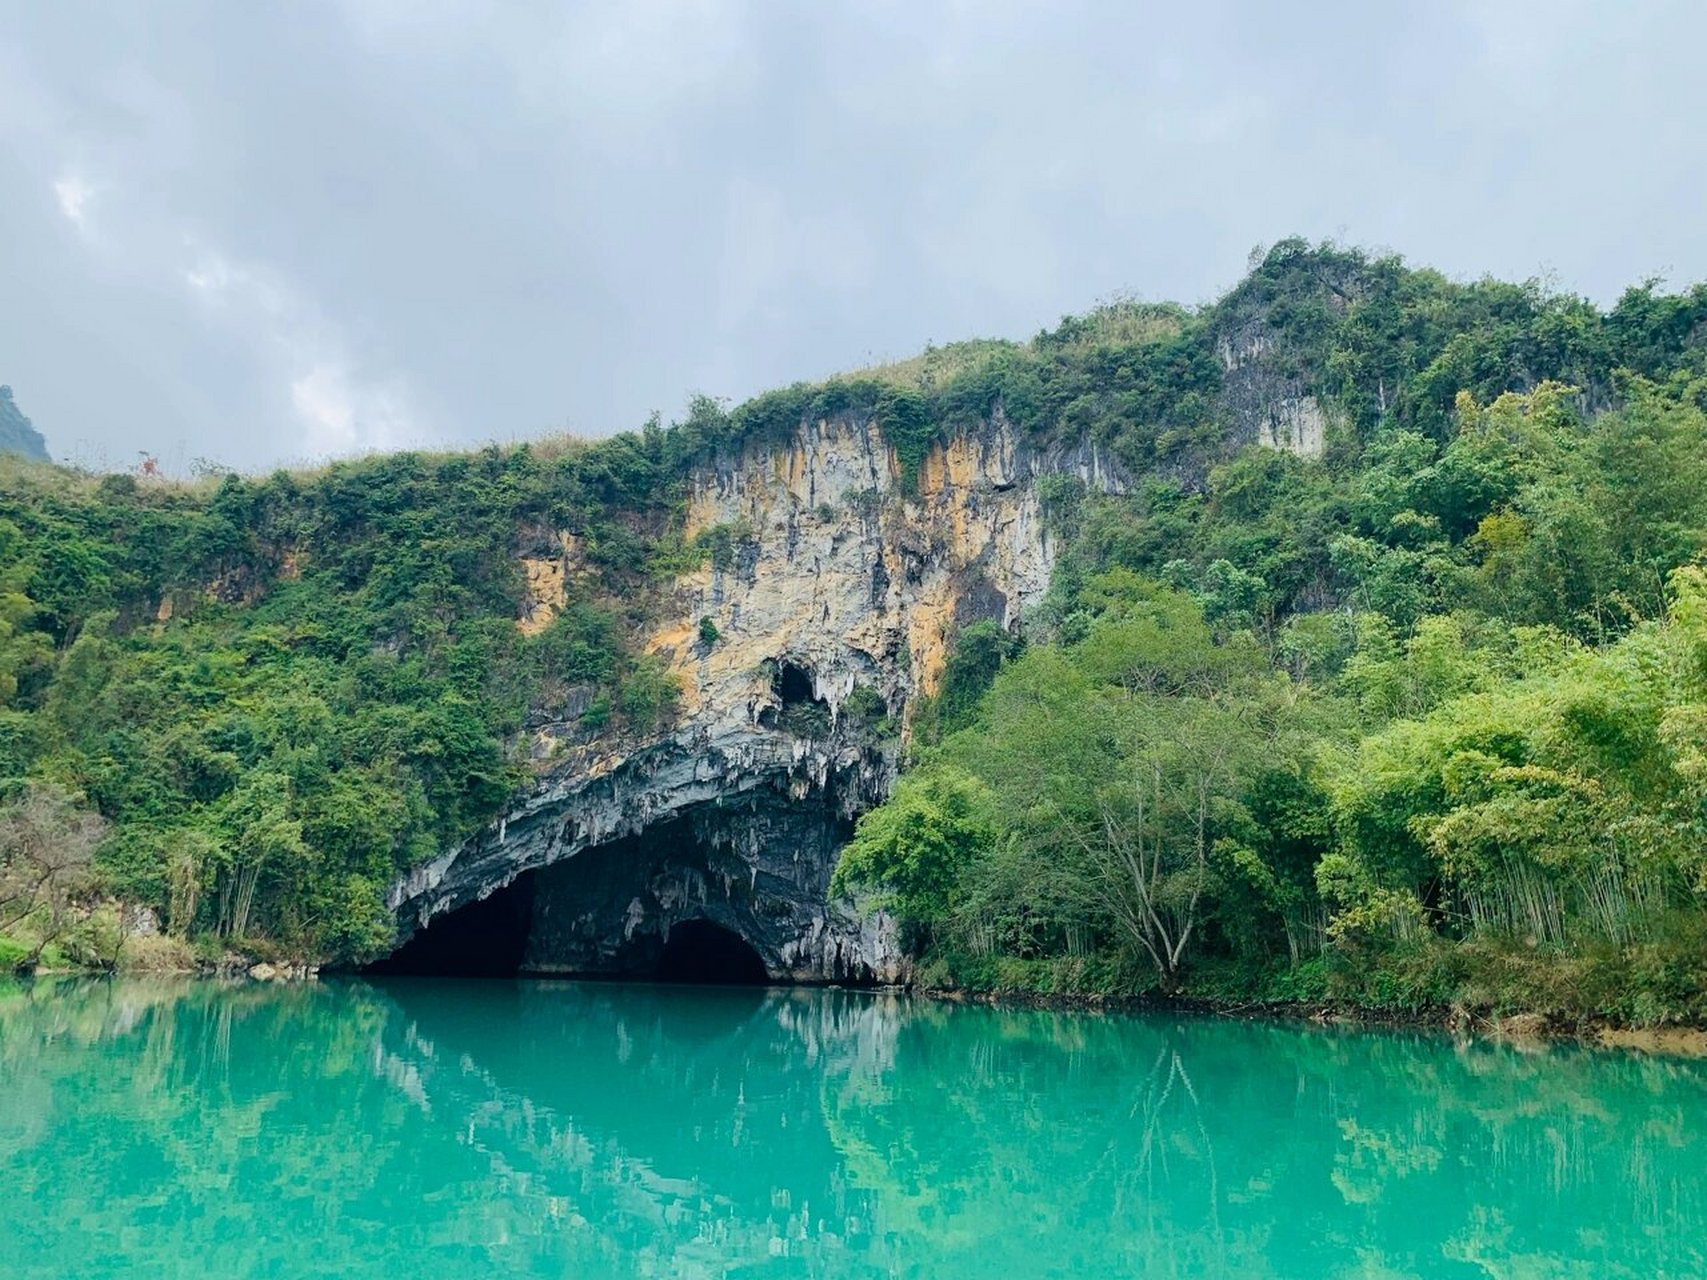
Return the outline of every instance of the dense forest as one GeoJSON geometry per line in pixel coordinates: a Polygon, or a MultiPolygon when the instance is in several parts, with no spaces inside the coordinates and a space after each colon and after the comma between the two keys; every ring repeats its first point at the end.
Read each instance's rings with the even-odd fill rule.
{"type": "MultiPolygon", "coordinates": [[[[1114,993],[1152,987],[1228,1001],[1340,1001],[1377,1009],[1520,1009],[1651,1022],[1707,1018],[1707,467],[1707,289],[1665,296],[1651,284],[1629,290],[1610,313],[1531,286],[1467,285],[1334,251],[1282,245],[1233,295],[1168,338],[1170,376],[1188,382],[1218,324],[1261,306],[1306,386],[1337,410],[1320,460],[1252,447],[1182,475],[1159,468],[1170,448],[1152,413],[1115,412],[1091,424],[1152,478],[1131,498],[1095,498],[1064,484],[1050,498],[1068,547],[1047,603],[1015,638],[985,623],[963,631],[938,701],[920,716],[911,767],[887,804],[865,818],[837,873],[842,887],[875,886],[910,927],[933,982],[995,989],[1114,993]]],[[[1160,398],[1186,432],[1200,412],[1178,391],[1160,398]]]]}
{"type": "Polygon", "coordinates": [[[574,681],[602,690],[592,714],[647,729],[668,713],[674,691],[663,674],[624,643],[646,608],[654,553],[696,554],[650,532],[668,527],[667,486],[657,477],[674,439],[657,430],[590,449],[573,445],[435,457],[403,454],[254,480],[230,474],[187,486],[10,464],[0,477],[0,773],[10,780],[0,839],[9,856],[0,903],[0,960],[98,962],[118,945],[116,914],[78,910],[92,891],[155,907],[176,939],[333,957],[362,957],[383,949],[392,935],[380,893],[393,876],[485,823],[522,781],[526,769],[511,745],[526,716],[574,681]],[[535,636],[518,632],[518,546],[552,528],[574,528],[585,537],[595,574],[583,594],[535,636]]]}
{"type": "Polygon", "coordinates": [[[521,729],[572,684],[600,689],[592,711],[619,734],[667,724],[676,690],[633,641],[674,574],[727,548],[681,535],[686,479],[708,458],[838,413],[870,416],[898,455],[904,500],[933,444],[1002,417],[1038,446],[1091,438],[1135,480],[1121,497],[1053,478],[1043,496],[1062,551],[1049,597],[1014,636],[982,623],[961,632],[939,695],[913,714],[907,767],[891,800],[862,820],[837,879],[898,914],[930,980],[979,987],[1116,992],[1155,987],[1232,999],[1338,1000],[1389,1007],[1535,1008],[1652,1021],[1707,1015],[1707,576],[1707,290],[1634,286],[1609,310],[1534,283],[1461,282],[1351,249],[1282,242],[1227,297],[1201,309],[1118,301],[1022,342],[956,343],[896,365],[766,394],[732,409],[700,397],[681,421],[601,440],[338,462],[319,471],[174,483],[0,461],[0,963],[105,962],[116,949],[117,909],[87,911],[93,899],[152,905],[174,945],[362,958],[384,949],[392,926],[379,895],[390,878],[487,822],[528,776],[521,729]],[[569,606],[536,636],[513,625],[525,589],[517,559],[560,529],[581,540],[591,571],[569,606]],[[1313,397],[1326,424],[1319,457],[1259,446],[1241,432],[1241,352],[1257,356],[1267,396],[1313,397]]]}

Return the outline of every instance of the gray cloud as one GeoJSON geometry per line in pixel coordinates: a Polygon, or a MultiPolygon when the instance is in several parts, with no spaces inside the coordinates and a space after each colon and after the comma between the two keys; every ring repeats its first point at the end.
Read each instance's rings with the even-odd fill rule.
{"type": "Polygon", "coordinates": [[[696,390],[732,398],[963,336],[1025,334],[1115,291],[1203,301],[1236,280],[1253,245],[1294,233],[1390,248],[1458,275],[1548,276],[1605,301],[1641,276],[1707,277],[1707,244],[1695,226],[1707,183],[1706,90],[1692,63],[1707,34],[1707,12],[1692,4],[1255,4],[986,3],[821,5],[665,2],[503,6],[464,0],[245,4],[192,0],[142,7],[64,1],[0,11],[0,232],[9,248],[0,318],[0,372],[59,455],[116,467],[149,450],[180,470],[201,456],[246,468],[394,445],[506,440],[563,428],[599,435],[681,407],[696,390]]]}

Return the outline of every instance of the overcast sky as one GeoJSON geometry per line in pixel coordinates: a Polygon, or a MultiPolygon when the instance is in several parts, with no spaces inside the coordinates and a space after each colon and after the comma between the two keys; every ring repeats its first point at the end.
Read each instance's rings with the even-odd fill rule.
{"type": "Polygon", "coordinates": [[[181,0],[150,5],[17,0],[0,4],[0,370],[58,458],[122,468],[148,450],[177,472],[201,458],[247,469],[402,445],[518,439],[564,429],[599,435],[679,412],[695,391],[732,398],[969,336],[1023,336],[1114,293],[1205,302],[1237,280],[1253,247],[1295,233],[1390,249],[1458,276],[1542,276],[1603,301],[1649,274],[1684,283],[1707,276],[1706,6],[1696,3],[1221,3],[999,3],[643,2],[500,5],[448,0],[181,0]]]}

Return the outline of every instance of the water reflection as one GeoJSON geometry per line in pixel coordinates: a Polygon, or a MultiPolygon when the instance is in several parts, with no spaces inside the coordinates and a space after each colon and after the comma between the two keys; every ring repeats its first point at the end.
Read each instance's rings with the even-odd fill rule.
{"type": "Polygon", "coordinates": [[[405,980],[277,986],[131,981],[0,989],[0,1203],[0,1235],[26,1275],[607,1275],[1016,1276],[1638,1276],[1706,1274],[1707,1194],[1699,1177],[1707,1078],[1700,1064],[1556,1049],[1532,1054],[1423,1036],[1342,1033],[1196,1019],[1120,1018],[966,1008],[871,994],[405,980]]]}
{"type": "Polygon", "coordinates": [[[469,1001],[466,984],[401,982],[383,989],[399,1012],[382,1039],[384,1072],[407,1083],[425,1110],[457,1125],[469,1147],[490,1157],[493,1171],[551,1199],[547,1209],[574,1241],[574,1254],[640,1261],[669,1275],[723,1275],[729,1260],[856,1255],[869,1243],[870,1194],[847,1185],[819,1115],[818,1073],[831,1061],[858,1056],[862,1045],[891,1042],[900,1007],[893,998],[735,988],[698,990],[621,984],[524,983],[508,987],[489,1000],[469,1001]]]}

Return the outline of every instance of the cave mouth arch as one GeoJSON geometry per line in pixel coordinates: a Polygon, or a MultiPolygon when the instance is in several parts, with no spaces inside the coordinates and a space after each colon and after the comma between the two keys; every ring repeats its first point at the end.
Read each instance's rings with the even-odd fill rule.
{"type": "Polygon", "coordinates": [[[718,861],[719,851],[696,834],[689,822],[676,818],[545,867],[527,870],[485,896],[435,916],[392,953],[362,969],[369,975],[489,978],[556,976],[706,985],[765,985],[774,982],[762,951],[765,926],[774,918],[775,899],[754,898],[751,891],[760,878],[744,864],[718,861]]]}
{"type": "MultiPolygon", "coordinates": [[[[710,984],[870,983],[876,979],[865,959],[863,937],[832,911],[826,882],[853,825],[836,802],[807,801],[765,787],[750,794],[719,797],[488,884],[483,895],[455,906],[443,899],[427,920],[401,920],[406,937],[392,953],[362,970],[377,976],[608,978],[710,984]]],[[[502,873],[505,854],[484,846],[491,872],[502,873]]]]}
{"type": "MultiPolygon", "coordinates": [[[[527,960],[534,886],[531,874],[481,900],[449,912],[431,922],[391,955],[365,966],[361,972],[375,976],[414,976],[500,978],[530,976],[527,960]]],[[[579,974],[585,977],[617,977],[670,984],[743,986],[768,985],[774,982],[757,950],[735,930],[701,917],[675,922],[662,942],[634,947],[618,970],[579,974]]]]}
{"type": "Polygon", "coordinates": [[[772,980],[756,950],[736,932],[702,918],[679,921],[669,931],[651,976],[657,981],[667,983],[713,985],[764,985],[772,980]]]}

